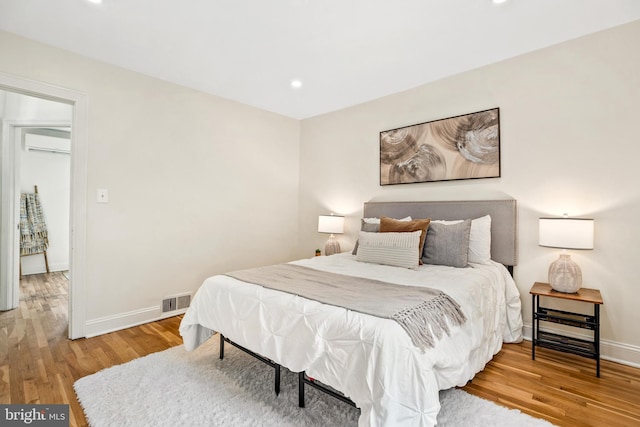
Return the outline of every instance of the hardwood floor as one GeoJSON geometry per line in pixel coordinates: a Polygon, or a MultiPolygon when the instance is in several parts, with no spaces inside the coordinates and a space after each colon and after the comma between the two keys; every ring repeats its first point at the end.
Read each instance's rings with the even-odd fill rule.
{"type": "Polygon", "coordinates": [[[468,392],[511,408],[517,409],[539,418],[543,418],[558,426],[594,426],[621,427],[640,426],[640,369],[627,366],[605,360],[601,360],[601,378],[595,376],[595,360],[536,347],[536,361],[531,360],[531,341],[525,341],[520,344],[504,344],[503,348],[485,368],[469,383],[463,389],[468,392]]]}
{"type": "MultiPolygon", "coordinates": [[[[72,341],[67,339],[67,280],[61,273],[25,276],[21,283],[20,308],[0,314],[0,403],[70,403],[71,426],[87,425],[83,412],[76,399],[72,384],[78,379],[108,367],[181,344],[178,328],[181,318],[175,317],[92,338],[72,341]]],[[[531,360],[529,341],[518,344],[508,344],[463,390],[511,408],[515,408],[560,426],[640,426],[640,369],[602,360],[601,378],[595,377],[595,361],[544,349],[537,349],[536,361],[531,360]]]]}
{"type": "Polygon", "coordinates": [[[18,309],[0,313],[0,403],[40,403],[45,404],[70,403],[70,426],[86,426],[87,422],[83,412],[76,399],[73,384],[77,379],[111,366],[127,362],[136,358],[182,344],[178,331],[180,316],[88,339],[67,340],[67,280],[61,272],[24,276],[20,283],[21,291],[18,309]]]}

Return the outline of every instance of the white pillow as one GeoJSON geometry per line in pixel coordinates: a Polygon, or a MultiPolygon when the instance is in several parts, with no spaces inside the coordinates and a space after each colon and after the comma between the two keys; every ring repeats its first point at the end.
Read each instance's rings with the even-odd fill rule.
{"type": "Polygon", "coordinates": [[[422,231],[418,230],[413,232],[396,232],[374,233],[361,231],[359,237],[359,245],[357,253],[357,261],[380,264],[409,268],[417,268],[419,264],[419,255],[418,250],[422,231]]]}
{"type": "MultiPolygon", "coordinates": [[[[491,259],[491,218],[489,214],[472,220],[470,232],[468,256],[468,263],[488,264],[491,259]]],[[[464,220],[432,220],[433,223],[439,223],[447,225],[460,223],[464,220]]]]}
{"type": "Polygon", "coordinates": [[[482,217],[472,220],[469,243],[468,262],[472,263],[487,264],[491,261],[491,219],[490,214],[482,217]]]}
{"type": "MultiPolygon", "coordinates": [[[[364,223],[375,224],[380,224],[381,221],[380,218],[374,217],[370,217],[372,218],[362,218],[362,221],[366,222],[364,223]]],[[[411,215],[406,217],[398,220],[401,221],[411,221],[412,219],[411,215]]]]}

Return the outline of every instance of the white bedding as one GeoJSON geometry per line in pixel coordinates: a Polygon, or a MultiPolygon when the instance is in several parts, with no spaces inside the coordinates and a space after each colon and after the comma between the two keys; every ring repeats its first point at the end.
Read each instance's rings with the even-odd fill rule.
{"type": "Polygon", "coordinates": [[[395,321],[367,315],[239,281],[223,275],[207,278],[199,289],[181,323],[180,330],[187,350],[193,350],[217,330],[233,341],[286,367],[293,372],[306,371],[308,375],[341,391],[355,402],[361,410],[358,426],[434,426],[439,408],[438,390],[466,384],[499,351],[503,342],[519,342],[522,338],[522,321],[519,295],[514,282],[505,267],[493,262],[489,265],[472,264],[470,268],[461,269],[441,266],[425,265],[415,270],[358,262],[350,253],[295,261],[295,264],[342,274],[366,277],[399,284],[422,285],[443,290],[461,305],[468,320],[462,327],[452,327],[450,336],[445,336],[431,349],[423,351],[414,346],[405,331],[395,321]]]}

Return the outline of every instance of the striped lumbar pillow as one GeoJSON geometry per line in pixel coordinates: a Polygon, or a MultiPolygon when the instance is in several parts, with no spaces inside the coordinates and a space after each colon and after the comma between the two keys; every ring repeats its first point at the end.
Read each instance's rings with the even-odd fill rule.
{"type": "Polygon", "coordinates": [[[357,260],[364,262],[388,265],[409,268],[416,268],[419,262],[418,251],[422,230],[411,232],[397,232],[375,233],[361,231],[359,237],[359,247],[357,253],[357,260]]]}

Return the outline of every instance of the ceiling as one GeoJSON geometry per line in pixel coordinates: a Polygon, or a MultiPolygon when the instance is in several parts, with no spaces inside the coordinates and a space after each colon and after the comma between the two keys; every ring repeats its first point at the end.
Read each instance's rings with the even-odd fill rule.
{"type": "Polygon", "coordinates": [[[84,0],[0,0],[0,29],[144,74],[291,117],[301,119],[340,109],[418,86],[445,77],[640,18],[640,0],[511,0],[497,6],[490,0],[110,0],[97,5],[84,0]],[[303,82],[300,88],[291,88],[293,78],[303,82]]]}

